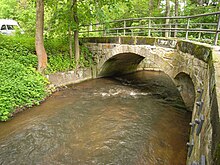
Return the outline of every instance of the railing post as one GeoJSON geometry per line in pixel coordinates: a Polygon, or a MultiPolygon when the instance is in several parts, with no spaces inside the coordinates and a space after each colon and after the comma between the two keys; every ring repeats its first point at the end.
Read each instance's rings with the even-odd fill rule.
{"type": "Polygon", "coordinates": [[[150,30],[151,26],[151,19],[149,17],[148,24],[148,35],[150,38],[151,34],[151,28],[150,30]]]}
{"type": "Polygon", "coordinates": [[[87,28],[87,34],[89,38],[90,30],[90,25],[88,25],[87,28]]]}
{"type": "Polygon", "coordinates": [[[175,28],[174,33],[174,37],[177,37],[177,33],[178,23],[178,19],[176,19],[175,22],[175,28]]]}
{"type": "Polygon", "coordinates": [[[169,37],[169,35],[170,31],[166,29],[169,29],[170,24],[170,20],[167,18],[165,18],[165,30],[166,28],[165,33],[165,37],[169,37]]]}
{"type": "Polygon", "coordinates": [[[104,22],[102,26],[103,36],[106,36],[106,30],[104,22]]]}
{"type": "Polygon", "coordinates": [[[124,37],[126,34],[126,28],[125,30],[126,26],[126,21],[124,19],[124,37]]]}
{"type": "MultiPolygon", "coordinates": [[[[201,37],[201,30],[199,33],[198,39],[202,38],[201,37]]],[[[200,29],[202,29],[202,22],[200,25],[200,29]]]]}
{"type": "Polygon", "coordinates": [[[188,18],[187,21],[186,34],[186,39],[188,39],[188,35],[189,31],[187,30],[189,30],[190,22],[190,18],[188,18]]]}
{"type": "Polygon", "coordinates": [[[169,30],[168,37],[171,37],[172,33],[172,29],[171,31],[172,25],[170,24],[172,24],[170,20],[169,25],[169,30]]]}
{"type": "Polygon", "coordinates": [[[216,46],[218,42],[218,40],[219,32],[218,32],[220,29],[220,14],[215,15],[218,16],[218,21],[216,31],[214,42],[215,47],[216,46]]]}

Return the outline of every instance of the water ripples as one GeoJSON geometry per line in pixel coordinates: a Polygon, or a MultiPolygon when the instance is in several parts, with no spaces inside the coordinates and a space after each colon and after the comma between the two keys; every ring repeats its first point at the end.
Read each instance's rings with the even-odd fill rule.
{"type": "MultiPolygon", "coordinates": [[[[32,112],[24,112],[20,117],[13,119],[12,123],[18,124],[19,128],[11,131],[9,135],[0,135],[0,165],[35,164],[43,165],[48,164],[59,165],[64,164],[89,165],[93,164],[108,165],[140,165],[144,164],[157,165],[168,164],[179,165],[184,164],[186,154],[185,143],[188,139],[188,122],[190,119],[190,114],[161,101],[157,98],[149,91],[130,86],[114,80],[106,79],[98,79],[71,86],[57,93],[40,106],[33,109],[32,112]]],[[[0,127],[2,131],[7,132],[7,124],[0,127]]],[[[144,82],[139,83],[144,84],[144,82]]]]}

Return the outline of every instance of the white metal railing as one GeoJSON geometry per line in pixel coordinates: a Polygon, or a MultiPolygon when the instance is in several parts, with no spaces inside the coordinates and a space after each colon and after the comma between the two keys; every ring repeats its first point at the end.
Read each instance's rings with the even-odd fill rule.
{"type": "Polygon", "coordinates": [[[212,13],[202,14],[191,16],[165,17],[153,17],[133,18],[117,20],[110,21],[108,22],[98,23],[87,25],[82,25],[80,29],[80,34],[85,37],[98,36],[143,36],[156,37],[154,36],[162,37],[166,35],[168,37],[173,37],[189,39],[195,39],[206,42],[206,41],[215,45],[219,44],[218,43],[220,30],[220,12],[216,12],[212,13]],[[165,22],[166,19],[169,19],[169,23],[167,25],[165,22]]]}

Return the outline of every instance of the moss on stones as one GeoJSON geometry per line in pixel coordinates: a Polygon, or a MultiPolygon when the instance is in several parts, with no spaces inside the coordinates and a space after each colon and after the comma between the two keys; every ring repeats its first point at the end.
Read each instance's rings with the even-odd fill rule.
{"type": "Polygon", "coordinates": [[[155,45],[155,43],[156,39],[151,37],[137,37],[137,43],[135,44],[140,45],[151,45],[151,46],[155,45]]]}
{"type": "Polygon", "coordinates": [[[220,142],[217,147],[216,154],[215,153],[214,163],[216,164],[220,164],[220,142]]]}
{"type": "Polygon", "coordinates": [[[176,44],[178,45],[178,49],[183,52],[186,53],[193,55],[197,58],[207,63],[210,59],[212,50],[211,48],[203,45],[200,45],[200,44],[187,41],[180,41],[176,44]]]}
{"type": "Polygon", "coordinates": [[[119,44],[125,44],[134,45],[137,43],[135,43],[136,41],[135,37],[120,37],[121,43],[119,44]]]}

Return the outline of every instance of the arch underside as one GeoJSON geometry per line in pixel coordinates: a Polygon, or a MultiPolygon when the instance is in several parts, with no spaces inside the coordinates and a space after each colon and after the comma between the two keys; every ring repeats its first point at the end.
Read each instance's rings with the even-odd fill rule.
{"type": "Polygon", "coordinates": [[[174,78],[175,82],[175,83],[184,101],[186,107],[189,111],[193,111],[195,99],[195,88],[193,83],[192,80],[189,75],[183,72],[181,72],[174,78]]]}
{"type": "Polygon", "coordinates": [[[124,74],[133,72],[137,70],[137,67],[139,64],[144,58],[145,57],[132,53],[122,53],[117,55],[116,55],[108,59],[103,65],[99,74],[99,76],[103,77],[110,76],[116,76],[124,74]]]}

